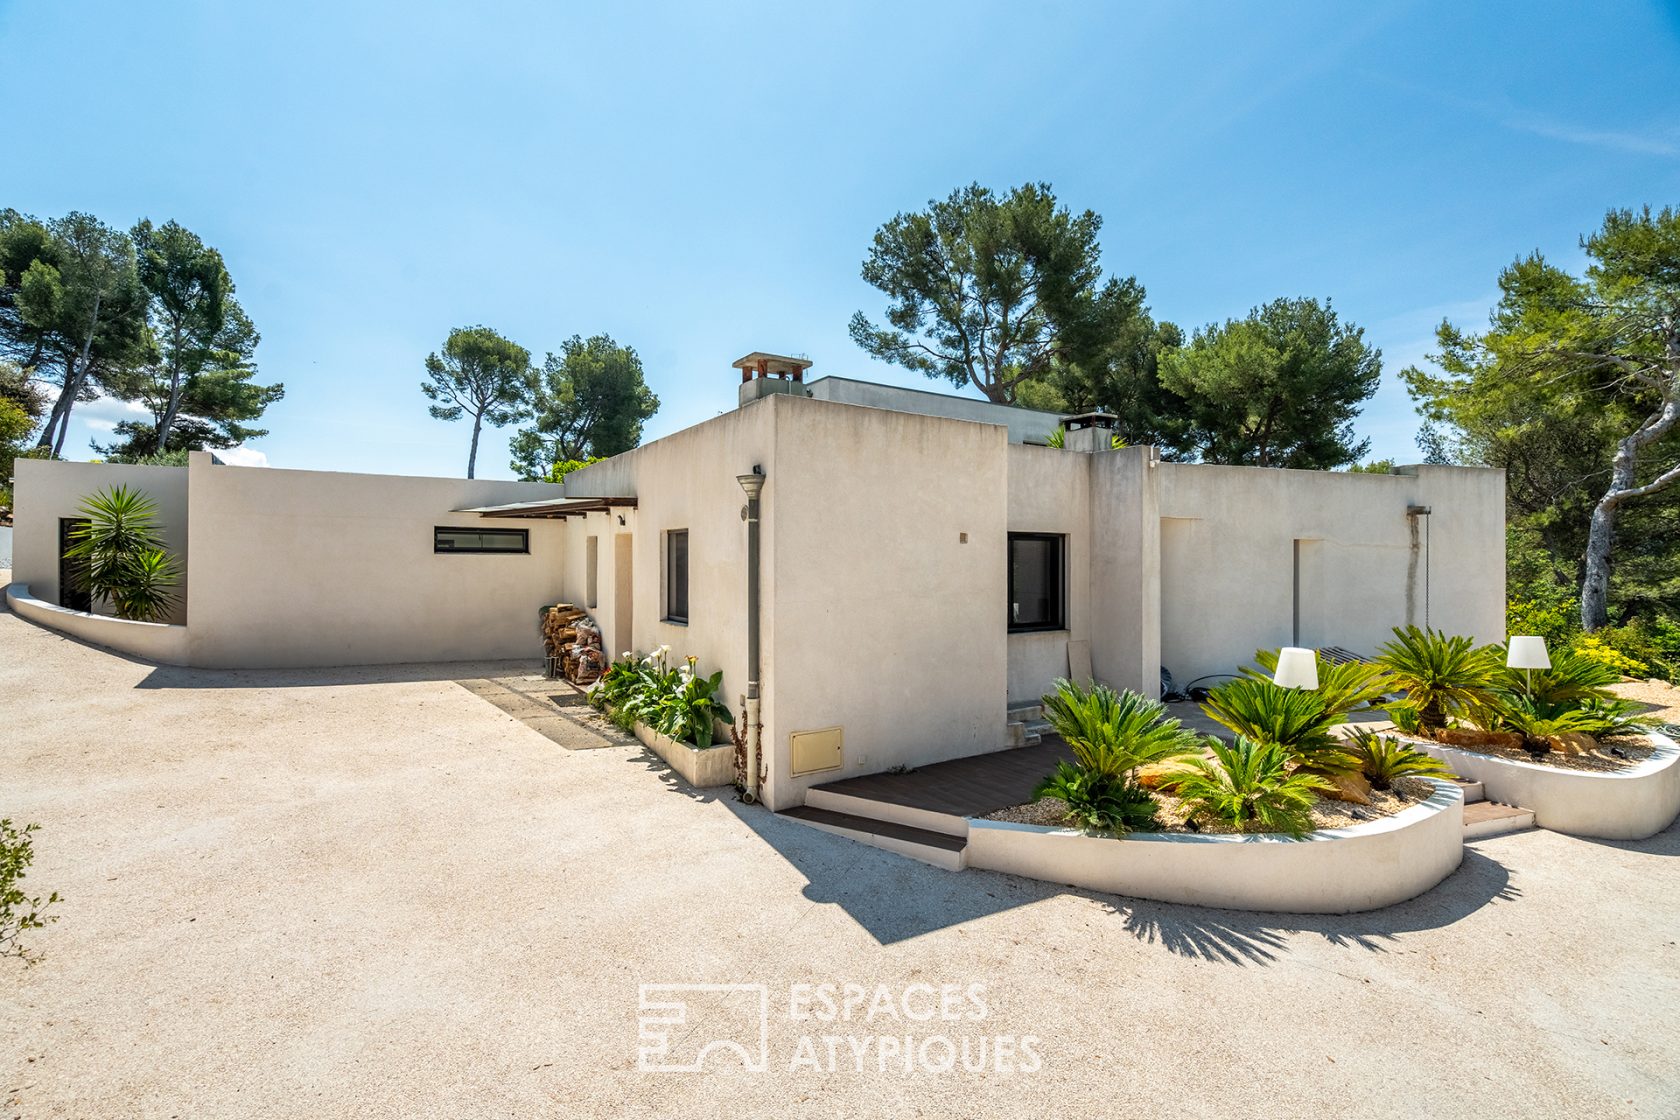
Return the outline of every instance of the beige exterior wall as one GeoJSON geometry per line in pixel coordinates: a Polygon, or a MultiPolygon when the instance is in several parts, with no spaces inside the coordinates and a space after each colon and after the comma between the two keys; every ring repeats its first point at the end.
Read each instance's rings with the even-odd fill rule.
{"type": "MultiPolygon", "coordinates": [[[[1091,569],[1090,456],[1044,447],[1013,445],[1007,449],[1009,511],[1008,532],[1052,533],[1064,536],[1067,628],[1058,631],[1008,633],[1008,703],[1032,704],[1049,691],[1053,680],[1069,675],[1069,642],[1091,639],[1091,569]]],[[[1007,626],[1007,592],[996,605],[1007,626]]]]}
{"type": "Polygon", "coordinates": [[[1424,623],[1485,642],[1503,641],[1505,548],[1503,475],[1499,471],[1425,466],[1405,475],[1377,475],[1161,463],[1152,472],[1159,479],[1161,659],[1181,685],[1203,674],[1233,672],[1259,648],[1298,643],[1312,647],[1335,645],[1372,655],[1397,626],[1424,623]],[[1408,518],[1409,505],[1430,506],[1429,517],[1408,518]],[[1296,620],[1296,550],[1300,556],[1298,634],[1296,620]]]}
{"type": "Polygon", "coordinates": [[[188,469],[193,566],[187,592],[194,664],[223,667],[291,667],[540,657],[539,608],[558,599],[562,580],[562,522],[487,518],[451,512],[459,508],[556,498],[560,489],[552,484],[408,477],[229,467],[196,453],[188,469]],[[433,528],[451,526],[526,528],[530,534],[530,554],[433,554],[433,528]]]}
{"type": "MultiPolygon", "coordinates": [[[[15,494],[12,580],[29,585],[33,596],[49,604],[58,604],[59,556],[59,519],[79,516],[79,506],[93,493],[121,484],[147,493],[158,506],[158,524],[166,547],[177,559],[184,577],[189,568],[188,475],[187,468],[105,464],[19,459],[14,466],[15,494]]],[[[185,622],[188,608],[184,598],[164,620],[173,623],[185,622]]],[[[96,613],[109,613],[103,605],[95,604],[96,613]]]]}

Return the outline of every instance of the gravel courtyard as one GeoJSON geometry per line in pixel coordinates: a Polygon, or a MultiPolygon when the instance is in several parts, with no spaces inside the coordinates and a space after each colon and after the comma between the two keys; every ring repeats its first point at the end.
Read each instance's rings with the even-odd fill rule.
{"type": "MultiPolygon", "coordinates": [[[[683,788],[638,748],[514,717],[509,665],[248,673],[152,668],[67,640],[0,612],[0,815],[41,824],[29,888],[62,892],[58,923],[32,937],[42,962],[0,961],[0,1117],[1073,1116],[1677,1116],[1680,1102],[1680,831],[1624,845],[1531,832],[1476,844],[1458,873],[1423,899],[1376,914],[1334,918],[1266,916],[1133,902],[980,872],[946,873],[683,788]],[[639,1070],[638,985],[687,982],[766,985],[770,1006],[766,1071],[719,1058],[702,1074],[639,1070]],[[790,985],[883,985],[903,1012],[836,1022],[790,1018],[790,985]],[[881,1035],[915,1048],[933,1034],[1037,1057],[972,1073],[891,1058],[881,1035]],[[983,985],[984,1020],[914,1019],[907,989],[983,985]]],[[[674,1032],[673,1052],[746,1023],[726,992],[693,997],[694,1020],[674,1032]]]]}

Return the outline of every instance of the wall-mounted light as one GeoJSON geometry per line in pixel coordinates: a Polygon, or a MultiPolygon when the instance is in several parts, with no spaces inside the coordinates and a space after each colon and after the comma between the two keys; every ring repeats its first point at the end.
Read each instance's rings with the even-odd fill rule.
{"type": "Polygon", "coordinates": [[[1280,687],[1312,690],[1319,688],[1316,651],[1299,647],[1283,647],[1279,653],[1272,682],[1280,687]]]}

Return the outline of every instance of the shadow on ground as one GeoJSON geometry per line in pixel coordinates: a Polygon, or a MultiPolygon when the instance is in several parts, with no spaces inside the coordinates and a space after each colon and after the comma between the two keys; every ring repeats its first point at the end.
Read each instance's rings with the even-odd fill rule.
{"type": "Polygon", "coordinates": [[[730,811],[807,878],[806,898],[839,907],[882,944],[894,943],[1067,894],[1102,904],[1133,936],[1187,958],[1238,965],[1267,965],[1287,953],[1289,935],[1315,934],[1332,943],[1381,952],[1403,934],[1451,925],[1487,905],[1510,901],[1521,895],[1505,865],[1469,846],[1460,868],[1440,885],[1416,899],[1380,910],[1350,915],[1265,914],[1138,900],[987,871],[949,872],[800,824],[729,798],[730,811]]]}

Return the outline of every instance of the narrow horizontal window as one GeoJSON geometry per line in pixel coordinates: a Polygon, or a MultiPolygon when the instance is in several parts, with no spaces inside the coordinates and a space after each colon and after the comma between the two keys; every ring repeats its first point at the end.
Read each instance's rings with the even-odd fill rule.
{"type": "Polygon", "coordinates": [[[1008,537],[1009,631],[1059,630],[1066,628],[1064,537],[1059,535],[1014,533],[1008,537]]]}
{"type": "Polygon", "coordinates": [[[434,527],[434,553],[502,553],[529,554],[529,532],[523,529],[487,529],[444,527],[434,527]]]}

